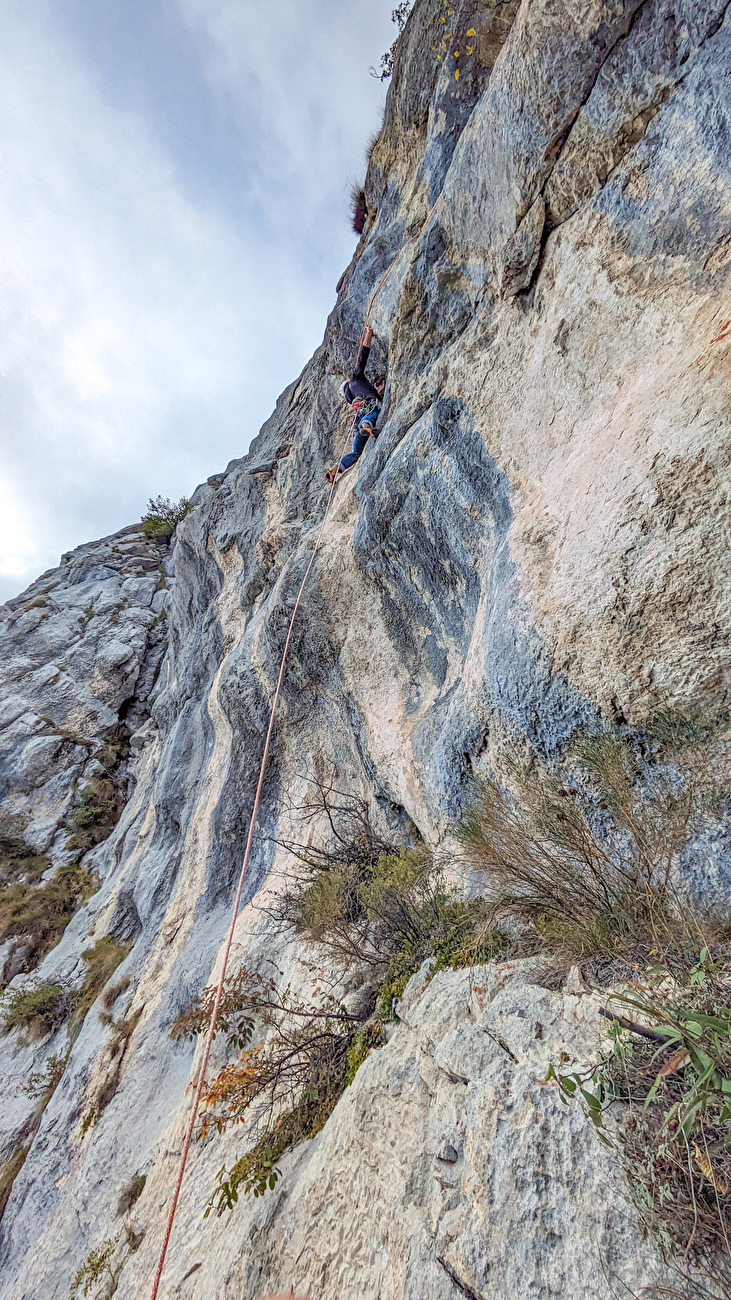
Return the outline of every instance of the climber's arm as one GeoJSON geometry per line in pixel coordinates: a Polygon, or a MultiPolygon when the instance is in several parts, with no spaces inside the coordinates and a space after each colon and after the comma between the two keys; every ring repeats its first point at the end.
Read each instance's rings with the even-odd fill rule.
{"type": "Polygon", "coordinates": [[[366,327],[363,332],[354,370],[353,375],[353,379],[364,379],[366,367],[370,352],[373,336],[373,332],[370,327],[366,327]]]}

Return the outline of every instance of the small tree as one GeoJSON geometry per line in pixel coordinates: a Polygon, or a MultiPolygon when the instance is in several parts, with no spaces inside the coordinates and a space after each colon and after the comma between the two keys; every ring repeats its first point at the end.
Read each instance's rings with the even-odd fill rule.
{"type": "Polygon", "coordinates": [[[398,26],[398,35],[388,51],[382,57],[378,68],[371,67],[369,71],[372,76],[382,81],[389,79],[393,72],[396,48],[407,21],[413,5],[413,0],[402,0],[391,13],[392,22],[398,26]]]}
{"type": "Polygon", "coordinates": [[[158,497],[149,499],[147,510],[142,518],[142,531],[145,536],[150,539],[164,535],[172,535],[179,522],[185,517],[191,507],[189,500],[184,496],[175,504],[168,498],[158,497]]]}

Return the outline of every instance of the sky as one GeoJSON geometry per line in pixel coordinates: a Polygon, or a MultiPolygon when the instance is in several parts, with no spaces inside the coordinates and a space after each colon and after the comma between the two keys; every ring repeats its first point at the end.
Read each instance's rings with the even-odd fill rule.
{"type": "Polygon", "coordinates": [[[381,120],[385,87],[368,73],[397,34],[391,19],[392,0],[93,0],[1,0],[0,19],[0,602],[15,595],[70,548],[139,519],[150,496],[180,497],[245,451],[285,386],[295,378],[321,340],[337,282],[356,245],[347,210],[350,184],[363,177],[366,142],[381,120]]]}

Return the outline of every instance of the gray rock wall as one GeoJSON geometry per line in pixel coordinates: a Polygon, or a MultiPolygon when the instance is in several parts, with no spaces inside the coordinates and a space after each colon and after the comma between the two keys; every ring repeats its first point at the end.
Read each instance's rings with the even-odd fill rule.
{"type": "MultiPolygon", "coordinates": [[[[266,721],[290,611],[326,500],[325,469],[349,439],[338,391],[377,279],[444,190],[426,231],[404,252],[374,308],[374,364],[389,367],[381,435],[339,487],[292,644],[234,959],[266,959],[298,987],[308,985],[307,953],[271,933],[262,901],[279,883],[309,777],[330,776],[366,800],[380,827],[440,844],[464,806],[470,779],[504,743],[527,743],[554,759],[576,729],[604,716],[638,724],[657,704],[729,706],[728,478],[729,342],[723,336],[731,261],[728,86],[731,34],[725,4],[608,0],[474,4],[418,0],[401,43],[385,119],[365,184],[371,218],[343,280],[320,350],[284,395],[247,456],[198,489],[168,561],[133,531],[81,548],[10,607],[1,742],[3,810],[28,814],[34,845],[62,850],[65,801],[90,758],[60,727],[90,742],[126,710],[133,734],[126,809],[108,840],[91,854],[103,884],[44,962],[41,977],[81,980],[81,952],[134,906],[141,932],[116,976],[132,979],[115,1015],[138,1016],[115,1093],[94,1125],[83,1121],[114,1071],[111,1030],[92,1007],[21,1171],[0,1226],[1,1298],[62,1297],[89,1250],[119,1232],[118,1193],[136,1171],[148,1176],[132,1218],[145,1237],[133,1255],[120,1240],[118,1296],[140,1296],[150,1284],[184,1125],[194,1053],[169,1039],[170,1022],[215,972],[243,846],[266,721]]],[[[650,1283],[660,1267],[640,1242],[615,1175],[577,1115],[568,1123],[541,1078],[558,1051],[584,1064],[599,1047],[590,999],[546,992],[523,970],[484,972],[485,988],[505,988],[483,1003],[463,972],[441,976],[409,1005],[389,1045],[369,1059],[321,1134],[288,1158],[277,1192],[219,1222],[201,1218],[217,1170],[242,1148],[240,1134],[194,1149],[162,1295],[256,1298],[268,1286],[307,1288],[314,1300],[354,1295],[395,1300],[606,1295],[605,1261],[628,1286],[650,1283]],[[501,1016],[518,1066],[482,1030],[484,1017],[501,1016]],[[445,1142],[458,1154],[455,1163],[438,1159],[445,1142]],[[533,1022],[551,1027],[537,1047],[533,1022]]],[[[19,1083],[64,1044],[64,1033],[26,1046],[13,1034],[0,1043],[3,1151],[11,1152],[32,1108],[19,1083]]]]}

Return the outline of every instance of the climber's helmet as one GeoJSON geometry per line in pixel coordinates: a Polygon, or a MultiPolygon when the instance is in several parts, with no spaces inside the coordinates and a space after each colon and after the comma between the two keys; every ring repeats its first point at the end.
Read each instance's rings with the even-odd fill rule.
{"type": "Polygon", "coordinates": [[[352,398],[350,393],[348,381],[346,379],[340,386],[340,392],[346,402],[350,403],[352,402],[352,398]]]}

